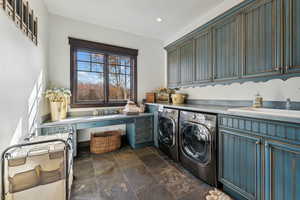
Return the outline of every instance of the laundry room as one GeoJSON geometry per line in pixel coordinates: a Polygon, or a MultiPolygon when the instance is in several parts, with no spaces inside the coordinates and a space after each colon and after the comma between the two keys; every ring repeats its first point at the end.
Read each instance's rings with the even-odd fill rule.
{"type": "Polygon", "coordinates": [[[1,163],[0,200],[300,200],[300,0],[126,0],[0,0],[0,112],[0,145],[1,163]]]}

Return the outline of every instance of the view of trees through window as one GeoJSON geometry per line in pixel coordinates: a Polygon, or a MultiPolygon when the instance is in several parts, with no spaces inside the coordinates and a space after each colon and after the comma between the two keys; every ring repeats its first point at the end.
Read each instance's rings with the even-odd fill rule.
{"type": "Polygon", "coordinates": [[[133,63],[130,56],[123,56],[107,54],[97,53],[89,51],[83,50],[77,50],[76,55],[76,59],[77,87],[77,100],[83,102],[85,101],[90,102],[94,101],[97,102],[103,102],[107,101],[112,102],[117,102],[126,100],[132,98],[131,85],[131,76],[132,72],[131,71],[133,63]]]}

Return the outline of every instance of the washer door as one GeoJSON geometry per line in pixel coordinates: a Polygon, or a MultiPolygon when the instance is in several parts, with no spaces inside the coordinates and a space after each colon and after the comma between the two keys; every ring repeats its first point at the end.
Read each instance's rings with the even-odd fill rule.
{"type": "Polygon", "coordinates": [[[162,116],[159,116],[159,133],[158,138],[160,142],[169,147],[173,147],[175,145],[176,131],[176,124],[174,120],[173,119],[162,116]]]}
{"type": "Polygon", "coordinates": [[[206,164],[210,162],[211,160],[212,141],[212,137],[210,132],[208,128],[203,124],[198,124],[191,122],[186,122],[185,124],[184,122],[181,131],[181,148],[184,154],[202,164],[206,164]]]}

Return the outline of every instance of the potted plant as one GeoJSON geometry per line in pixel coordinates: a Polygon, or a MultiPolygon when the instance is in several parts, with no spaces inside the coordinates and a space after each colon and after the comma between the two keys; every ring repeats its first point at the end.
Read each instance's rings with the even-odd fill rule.
{"type": "Polygon", "coordinates": [[[48,89],[45,94],[45,96],[49,101],[50,102],[51,118],[52,121],[58,121],[64,119],[66,119],[67,115],[68,107],[70,100],[71,93],[69,89],[63,88],[51,88],[53,89],[48,89]]]}

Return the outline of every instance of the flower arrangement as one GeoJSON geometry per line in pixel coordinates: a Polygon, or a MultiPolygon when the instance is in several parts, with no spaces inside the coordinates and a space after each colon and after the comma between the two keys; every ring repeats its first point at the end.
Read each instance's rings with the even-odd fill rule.
{"type": "Polygon", "coordinates": [[[68,106],[70,102],[71,91],[69,89],[63,88],[51,88],[53,89],[48,89],[45,93],[45,97],[49,100],[50,104],[51,116],[52,121],[58,121],[67,117],[68,106]]]}
{"type": "Polygon", "coordinates": [[[170,101],[170,95],[175,92],[175,91],[169,88],[167,88],[161,87],[163,88],[159,88],[155,91],[157,91],[157,102],[165,103],[169,103],[170,101]]]}
{"type": "Polygon", "coordinates": [[[48,89],[45,93],[45,97],[51,102],[62,102],[66,101],[67,98],[68,100],[71,95],[71,91],[69,89],[63,88],[51,88],[53,89],[48,89]]]}
{"type": "Polygon", "coordinates": [[[170,94],[174,92],[174,90],[167,88],[165,88],[161,87],[163,88],[158,88],[157,91],[159,93],[170,94]]]}

